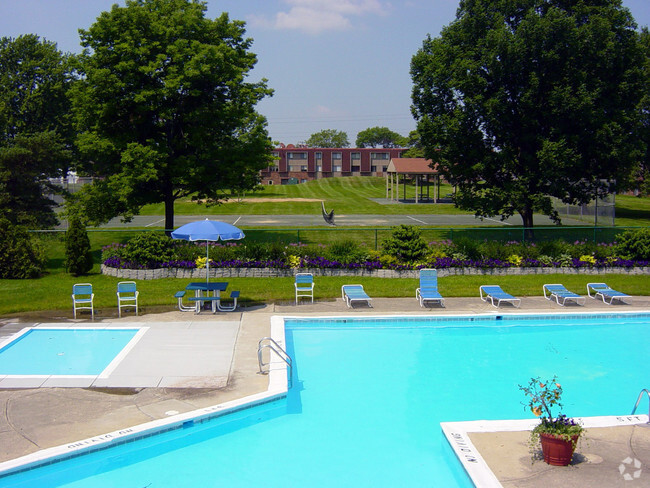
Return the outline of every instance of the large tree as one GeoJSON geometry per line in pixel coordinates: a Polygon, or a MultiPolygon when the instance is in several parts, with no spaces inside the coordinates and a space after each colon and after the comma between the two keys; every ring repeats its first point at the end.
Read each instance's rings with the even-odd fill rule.
{"type": "Polygon", "coordinates": [[[65,173],[71,161],[70,148],[73,138],[68,91],[72,82],[68,57],[59,52],[55,43],[43,40],[34,35],[24,35],[14,39],[6,37],[0,38],[0,212],[13,223],[34,227],[47,227],[57,223],[53,208],[56,202],[44,196],[46,186],[51,193],[58,189],[49,184],[46,178],[60,176],[65,173]]]}
{"type": "Polygon", "coordinates": [[[611,182],[626,174],[639,158],[638,129],[638,104],[640,99],[642,55],[639,45],[639,35],[631,15],[617,0],[462,0],[455,21],[443,29],[439,38],[427,38],[412,60],[411,71],[414,84],[412,108],[427,158],[432,159],[450,182],[458,188],[456,203],[462,208],[474,210],[478,216],[520,214],[525,227],[533,227],[533,212],[543,212],[559,222],[559,217],[552,207],[551,195],[571,204],[585,203],[610,191],[611,182]]]}
{"type": "Polygon", "coordinates": [[[342,148],[350,146],[347,133],[333,129],[325,129],[311,135],[305,142],[306,145],[310,147],[323,148],[342,148]]]}
{"type": "Polygon", "coordinates": [[[374,148],[377,147],[389,148],[404,147],[407,142],[406,138],[397,133],[392,131],[386,127],[372,127],[362,131],[357,134],[356,142],[356,146],[361,148],[370,147],[374,148]]]}
{"type": "Polygon", "coordinates": [[[257,185],[257,172],[269,164],[272,146],[266,130],[266,120],[254,110],[258,101],[272,94],[264,79],[258,82],[245,81],[256,63],[256,56],[249,50],[253,41],[245,36],[244,22],[230,20],[226,13],[213,20],[205,17],[206,3],[195,0],[127,0],[125,8],[114,5],[109,12],[103,12],[89,29],[80,31],[84,52],[80,66],[84,78],[73,95],[79,125],[84,131],[78,139],[78,147],[91,163],[86,170],[103,178],[80,192],[79,200],[93,222],[101,222],[118,215],[129,218],[145,204],[163,202],[165,206],[165,228],[174,228],[174,201],[186,195],[212,204],[226,198],[229,191],[257,185]]]}

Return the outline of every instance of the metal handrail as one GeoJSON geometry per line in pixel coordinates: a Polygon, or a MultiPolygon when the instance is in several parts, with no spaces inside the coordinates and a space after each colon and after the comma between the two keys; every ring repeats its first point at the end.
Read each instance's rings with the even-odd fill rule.
{"type": "Polygon", "coordinates": [[[264,371],[264,367],[271,364],[269,356],[269,362],[265,363],[262,356],[262,352],[264,349],[268,349],[276,354],[281,359],[285,362],[289,369],[288,382],[288,389],[292,388],[293,368],[292,359],[288,353],[273,339],[270,337],[263,337],[258,343],[258,356],[259,374],[268,374],[269,371],[264,371]],[[262,343],[266,341],[270,341],[267,345],[262,343]]]}
{"type": "Polygon", "coordinates": [[[634,415],[637,408],[641,400],[644,393],[648,396],[649,402],[649,411],[648,418],[649,416],[648,424],[650,424],[650,392],[649,390],[644,388],[645,389],[642,389],[638,396],[636,403],[632,411],[631,415],[634,415]]]}

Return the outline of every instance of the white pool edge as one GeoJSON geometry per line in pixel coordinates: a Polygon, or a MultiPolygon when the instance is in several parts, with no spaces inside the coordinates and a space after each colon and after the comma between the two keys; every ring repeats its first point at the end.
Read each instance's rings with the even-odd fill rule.
{"type": "MultiPolygon", "coordinates": [[[[7,476],[82,455],[99,450],[182,427],[189,422],[200,422],[230,414],[242,410],[274,401],[286,397],[288,390],[288,380],[286,364],[277,356],[271,355],[269,369],[269,383],[266,391],[230,401],[137,425],[74,442],[40,450],[33,453],[0,463],[0,479],[7,476]]],[[[271,317],[271,338],[286,350],[284,320],[280,317],[271,317]]]]}
{"type": "MultiPolygon", "coordinates": [[[[473,483],[478,488],[503,488],[501,484],[470,439],[470,433],[530,431],[539,423],[539,419],[525,419],[523,420],[480,420],[457,422],[441,422],[440,426],[451,448],[473,483]]],[[[623,416],[575,417],[585,428],[616,427],[649,423],[649,415],[631,415],[623,416]]]]}

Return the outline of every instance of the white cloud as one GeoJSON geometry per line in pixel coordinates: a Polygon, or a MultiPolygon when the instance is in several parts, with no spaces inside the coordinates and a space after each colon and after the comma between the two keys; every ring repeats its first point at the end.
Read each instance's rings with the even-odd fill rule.
{"type": "Polygon", "coordinates": [[[285,12],[278,12],[272,19],[256,16],[251,20],[256,24],[283,30],[297,30],[314,35],[328,30],[343,30],[348,29],[352,26],[351,17],[370,15],[387,15],[389,5],[379,0],[284,0],[291,7],[285,12]]]}

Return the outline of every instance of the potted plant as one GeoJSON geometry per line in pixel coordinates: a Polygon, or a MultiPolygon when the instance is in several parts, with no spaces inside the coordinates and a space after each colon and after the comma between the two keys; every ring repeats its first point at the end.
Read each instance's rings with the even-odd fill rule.
{"type": "Polygon", "coordinates": [[[563,406],[561,402],[562,387],[557,381],[555,375],[550,381],[542,381],[539,377],[531,379],[527,385],[518,387],[527,395],[527,402],[523,403],[525,407],[530,409],[536,417],[540,417],[540,423],[531,431],[530,442],[531,450],[535,450],[541,444],[544,461],[548,464],[558,466],[565,466],[570,463],[577,443],[584,432],[583,427],[573,419],[561,413],[563,406]],[[557,416],[553,415],[552,410],[553,406],[558,408],[557,416]]]}

